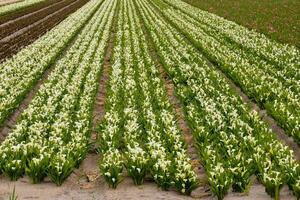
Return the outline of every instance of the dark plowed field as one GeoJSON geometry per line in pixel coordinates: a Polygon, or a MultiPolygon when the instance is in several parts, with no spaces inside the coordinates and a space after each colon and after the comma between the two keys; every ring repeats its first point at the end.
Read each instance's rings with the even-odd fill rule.
{"type": "Polygon", "coordinates": [[[0,17],[0,24],[2,24],[10,20],[13,20],[18,18],[27,14],[29,14],[36,11],[41,9],[47,6],[51,5],[56,2],[58,1],[56,0],[47,0],[34,5],[29,6],[19,10],[12,12],[14,13],[9,13],[5,15],[0,17]]]}
{"type": "Polygon", "coordinates": [[[18,52],[21,48],[30,44],[43,34],[52,28],[64,19],[69,15],[85,4],[89,0],[51,0],[51,5],[47,4],[42,7],[39,5],[35,5],[40,9],[19,16],[13,19],[12,18],[9,20],[0,24],[0,61],[2,61],[6,58],[10,57],[14,54],[18,52]]]}
{"type": "Polygon", "coordinates": [[[63,6],[65,6],[73,2],[75,0],[55,0],[57,1],[52,3],[54,4],[49,5],[31,13],[24,15],[12,20],[7,21],[7,22],[0,24],[0,40],[27,26],[28,26],[44,18],[50,14],[61,8],[63,6]]]}

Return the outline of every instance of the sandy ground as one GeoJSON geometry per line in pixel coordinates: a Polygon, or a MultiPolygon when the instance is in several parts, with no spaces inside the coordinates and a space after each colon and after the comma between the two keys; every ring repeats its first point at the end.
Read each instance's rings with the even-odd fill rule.
{"type": "MultiPolygon", "coordinates": [[[[22,178],[15,182],[11,182],[8,178],[1,175],[0,178],[0,200],[7,200],[13,190],[14,186],[19,200],[27,199],[50,200],[128,200],[186,200],[199,199],[201,195],[196,191],[193,192],[191,196],[184,196],[175,191],[161,191],[152,180],[148,180],[141,186],[135,186],[130,178],[125,178],[116,190],[109,188],[102,177],[99,176],[97,165],[98,156],[95,154],[89,154],[80,167],[81,168],[75,170],[62,186],[58,187],[47,178],[43,183],[35,185],[31,183],[27,177],[22,178]]],[[[264,187],[256,183],[252,187],[248,195],[229,192],[225,199],[228,200],[267,200],[271,199],[264,191],[264,187]]],[[[281,190],[281,200],[286,200],[295,199],[290,192],[287,187],[286,187],[281,190]]],[[[209,200],[216,199],[211,196],[201,197],[201,199],[209,200]]]]}

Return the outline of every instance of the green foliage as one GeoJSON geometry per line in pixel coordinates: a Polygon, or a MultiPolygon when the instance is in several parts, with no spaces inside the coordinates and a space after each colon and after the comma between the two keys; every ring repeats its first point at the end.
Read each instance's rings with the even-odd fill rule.
{"type": "Polygon", "coordinates": [[[17,195],[15,190],[15,186],[14,185],[13,191],[9,196],[9,200],[17,200],[18,199],[18,195],[17,195]]]}
{"type": "Polygon", "coordinates": [[[298,22],[296,13],[300,13],[300,2],[297,0],[288,0],[284,1],[268,0],[228,0],[224,1],[214,0],[183,0],[192,5],[202,9],[216,14],[230,20],[247,27],[250,29],[254,29],[269,36],[271,38],[276,40],[280,42],[287,43],[294,45],[300,48],[300,27],[296,25],[298,22]]]}
{"type": "Polygon", "coordinates": [[[27,164],[25,171],[26,175],[29,176],[33,183],[40,183],[47,175],[47,171],[49,164],[49,162],[50,158],[46,155],[41,154],[38,158],[32,158],[27,164]]]}
{"type": "Polygon", "coordinates": [[[122,175],[124,160],[121,153],[117,150],[113,150],[105,153],[99,164],[100,171],[101,173],[104,177],[109,186],[115,189],[117,186],[122,180],[122,175]]]}
{"type": "Polygon", "coordinates": [[[70,158],[64,156],[66,155],[60,154],[62,155],[57,155],[52,158],[50,162],[48,171],[47,173],[48,175],[54,183],[58,186],[62,185],[62,184],[68,177],[72,172],[74,167],[74,161],[70,158]]]}

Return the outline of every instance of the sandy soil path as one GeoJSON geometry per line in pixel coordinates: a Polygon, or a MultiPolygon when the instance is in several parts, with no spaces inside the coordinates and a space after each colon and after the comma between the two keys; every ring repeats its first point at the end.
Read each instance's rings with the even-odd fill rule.
{"type": "MultiPolygon", "coordinates": [[[[90,153],[80,167],[81,168],[75,170],[62,186],[58,187],[47,178],[43,183],[35,185],[31,183],[27,177],[22,178],[15,182],[11,182],[8,178],[1,175],[0,178],[0,200],[7,200],[13,190],[14,186],[19,200],[27,199],[48,200],[125,200],[185,200],[200,199],[197,195],[197,191],[193,192],[191,196],[184,196],[174,191],[161,191],[151,179],[147,179],[145,183],[141,186],[135,186],[130,178],[125,178],[116,190],[109,188],[102,177],[99,176],[99,172],[97,166],[98,155],[90,153]]],[[[257,183],[252,186],[248,195],[239,194],[230,192],[225,199],[228,200],[272,200],[264,191],[264,187],[257,183]]],[[[281,200],[291,200],[296,199],[291,194],[289,190],[286,187],[281,190],[281,200]]],[[[202,200],[210,200],[214,199],[212,196],[201,198],[202,200]]]]}

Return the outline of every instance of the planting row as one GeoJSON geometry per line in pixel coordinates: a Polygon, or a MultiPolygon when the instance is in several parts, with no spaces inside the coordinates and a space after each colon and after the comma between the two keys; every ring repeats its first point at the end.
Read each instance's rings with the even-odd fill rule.
{"type": "Polygon", "coordinates": [[[287,134],[291,135],[298,144],[300,144],[300,65],[300,51],[293,47],[285,46],[269,40],[262,35],[247,30],[247,29],[213,15],[194,8],[185,4],[180,1],[160,0],[155,2],[166,18],[191,40],[191,42],[203,52],[212,61],[217,64],[220,69],[237,83],[248,96],[253,99],[266,109],[278,122],[287,134]],[[169,3],[164,5],[164,1],[169,3]]]}
{"type": "Polygon", "coordinates": [[[136,185],[142,184],[146,175],[150,174],[158,185],[163,189],[167,189],[175,186],[181,193],[188,194],[197,186],[197,181],[195,173],[186,152],[185,144],[182,138],[182,133],[178,127],[176,122],[176,118],[174,114],[158,70],[149,54],[149,49],[135,8],[132,0],[121,0],[120,5],[112,68],[110,76],[109,86],[106,103],[106,113],[103,121],[101,122],[99,130],[99,152],[103,155],[100,164],[100,170],[102,174],[111,187],[115,188],[122,179],[122,173],[124,166],[136,185]]]}
{"type": "Polygon", "coordinates": [[[287,184],[298,198],[300,195],[300,179],[299,174],[300,170],[298,162],[294,159],[292,151],[286,146],[279,142],[267,125],[263,122],[255,111],[251,111],[242,101],[238,94],[231,88],[229,84],[195,47],[189,43],[183,35],[178,32],[178,30],[167,21],[158,9],[151,2],[144,0],[135,0],[136,7],[139,11],[159,55],[164,65],[165,69],[174,83],[178,96],[182,102],[186,112],[186,116],[193,130],[194,140],[198,147],[202,163],[205,168],[212,191],[219,199],[222,199],[231,187],[237,192],[241,192],[245,191],[250,182],[250,178],[254,173],[258,179],[266,187],[266,192],[277,199],[279,198],[279,192],[283,185],[287,184]]]}
{"type": "MultiPolygon", "coordinates": [[[[299,69],[300,60],[299,55],[299,51],[297,48],[276,42],[271,40],[262,34],[258,33],[253,30],[249,30],[242,26],[211,13],[202,10],[194,7],[180,0],[176,0],[172,1],[168,0],[163,0],[170,5],[178,9],[179,9],[193,18],[198,19],[200,22],[210,26],[212,28],[216,29],[233,42],[242,45],[240,47],[244,48],[260,56],[262,56],[267,60],[268,60],[272,63],[277,64],[276,68],[277,67],[283,70],[291,70],[299,69]]],[[[297,75],[299,79],[299,71],[297,75]]]]}
{"type": "Polygon", "coordinates": [[[19,10],[36,4],[42,2],[46,0],[23,0],[23,1],[7,5],[3,6],[0,7],[0,16],[6,15],[6,14],[15,12],[19,10]]]}
{"type": "MultiPolygon", "coordinates": [[[[49,176],[54,183],[60,185],[79,164],[83,160],[88,149],[88,145],[91,126],[92,111],[99,78],[112,24],[114,14],[116,6],[116,1],[112,0],[105,0],[104,2],[85,26],[65,55],[58,61],[48,79],[41,87],[36,95],[28,107],[22,114],[20,119],[13,130],[0,147],[0,171],[11,178],[12,180],[16,180],[25,173],[35,183],[42,181],[45,176],[49,176]]],[[[78,15],[89,14],[91,8],[95,9],[100,4],[93,1],[84,8],[78,15]]]]}
{"type": "Polygon", "coordinates": [[[51,66],[76,34],[77,34],[95,12],[102,2],[103,1],[92,0],[76,12],[74,13],[53,29],[29,46],[23,49],[17,54],[0,65],[0,125],[3,124],[4,120],[17,108],[20,102],[24,99],[26,95],[41,77],[46,69],[51,66]]]}

